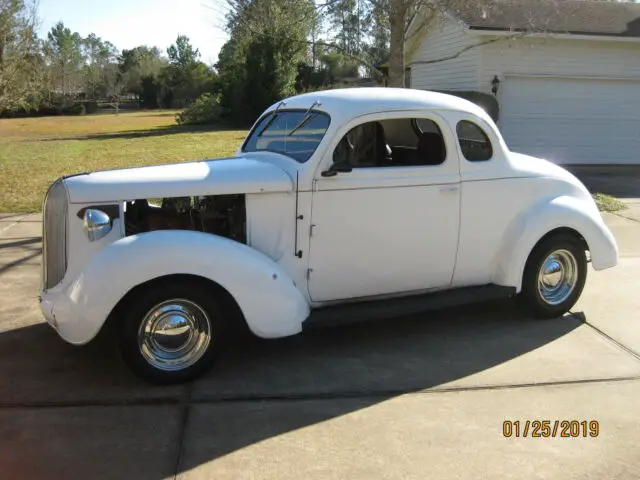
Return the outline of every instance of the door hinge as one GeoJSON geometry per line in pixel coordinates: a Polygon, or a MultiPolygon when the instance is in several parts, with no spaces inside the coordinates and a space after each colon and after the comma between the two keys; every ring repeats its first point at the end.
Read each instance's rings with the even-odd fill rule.
{"type": "Polygon", "coordinates": [[[308,268],[307,270],[307,274],[306,276],[308,281],[310,278],[311,274],[313,270],[312,268],[308,268]]]}
{"type": "Polygon", "coordinates": [[[310,238],[313,234],[314,229],[315,225],[316,224],[311,224],[310,226],[309,233],[310,238]]]}

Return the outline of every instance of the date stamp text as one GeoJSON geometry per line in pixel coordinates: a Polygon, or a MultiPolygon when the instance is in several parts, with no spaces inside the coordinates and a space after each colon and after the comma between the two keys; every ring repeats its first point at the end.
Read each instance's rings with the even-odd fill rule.
{"type": "Polygon", "coordinates": [[[518,420],[507,420],[503,422],[503,436],[509,438],[513,437],[518,438],[534,437],[535,438],[556,438],[554,437],[566,438],[589,437],[594,438],[599,436],[600,432],[599,422],[594,420],[589,421],[585,420],[526,420],[522,421],[518,420]]]}

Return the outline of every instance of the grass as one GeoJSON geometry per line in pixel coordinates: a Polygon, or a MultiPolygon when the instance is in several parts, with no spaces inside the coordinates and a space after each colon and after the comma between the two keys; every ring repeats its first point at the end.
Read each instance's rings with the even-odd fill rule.
{"type": "Polygon", "coordinates": [[[620,200],[610,195],[605,194],[601,193],[594,193],[593,197],[600,211],[610,212],[614,212],[628,208],[626,204],[620,200]]]}
{"type": "Polygon", "coordinates": [[[116,114],[10,119],[0,119],[0,213],[40,211],[43,198],[47,188],[53,181],[63,175],[105,169],[170,163],[228,156],[234,153],[247,131],[213,129],[209,127],[177,126],[174,119],[176,111],[139,111],[116,114]]]}

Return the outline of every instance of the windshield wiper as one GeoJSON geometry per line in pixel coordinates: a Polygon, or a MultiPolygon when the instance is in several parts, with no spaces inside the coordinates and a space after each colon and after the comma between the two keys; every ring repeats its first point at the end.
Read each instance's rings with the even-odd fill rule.
{"type": "Polygon", "coordinates": [[[286,105],[286,101],[282,100],[273,111],[271,116],[267,122],[262,129],[258,132],[256,136],[259,137],[270,127],[275,120],[276,119],[278,110],[283,106],[286,105]]]}
{"type": "Polygon", "coordinates": [[[305,125],[310,119],[314,117],[314,115],[310,115],[311,110],[316,106],[320,106],[322,104],[317,100],[315,100],[306,112],[303,118],[286,136],[290,136],[305,125]]]}

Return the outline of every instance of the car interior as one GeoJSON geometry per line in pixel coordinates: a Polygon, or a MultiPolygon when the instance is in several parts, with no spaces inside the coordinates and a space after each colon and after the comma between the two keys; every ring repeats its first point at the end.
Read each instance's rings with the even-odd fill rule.
{"type": "Polygon", "coordinates": [[[425,166],[442,164],[446,158],[446,149],[444,140],[440,130],[436,123],[430,120],[422,119],[418,122],[414,119],[392,119],[380,121],[370,122],[359,125],[350,130],[342,139],[336,148],[333,155],[334,164],[355,167],[384,167],[407,166],[425,166]]]}

